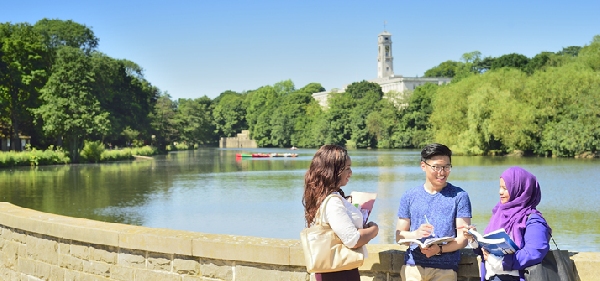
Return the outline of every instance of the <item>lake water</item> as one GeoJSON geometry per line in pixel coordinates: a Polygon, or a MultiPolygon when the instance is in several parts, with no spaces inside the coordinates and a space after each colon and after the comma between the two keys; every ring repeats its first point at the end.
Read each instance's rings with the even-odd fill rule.
{"type": "MultiPolygon", "coordinates": [[[[58,166],[26,167],[0,170],[0,200],[36,210],[75,217],[82,217],[103,221],[211,233],[297,239],[304,226],[303,208],[301,202],[304,174],[314,153],[315,149],[301,149],[293,152],[300,154],[295,158],[236,159],[235,154],[242,152],[291,152],[284,149],[255,149],[245,150],[208,148],[192,151],[176,152],[146,160],[100,164],[58,166]]],[[[488,223],[492,207],[499,201],[498,191],[500,173],[510,166],[517,165],[524,167],[536,175],[542,188],[542,201],[539,207],[553,229],[555,239],[561,249],[585,252],[600,252],[600,208],[598,202],[600,198],[600,159],[486,157],[454,156],[452,160],[453,168],[449,181],[469,192],[473,208],[473,222],[482,231],[488,223]]],[[[394,243],[396,215],[400,197],[408,188],[423,184],[424,174],[419,165],[419,150],[350,150],[353,163],[353,177],[344,189],[347,194],[353,190],[379,193],[371,218],[380,225],[379,235],[372,243],[394,243]]]]}

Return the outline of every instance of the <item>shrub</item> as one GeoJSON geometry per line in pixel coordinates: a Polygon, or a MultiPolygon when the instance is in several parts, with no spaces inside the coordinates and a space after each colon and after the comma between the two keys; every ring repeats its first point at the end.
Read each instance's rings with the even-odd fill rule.
{"type": "Polygon", "coordinates": [[[105,150],[104,145],[99,141],[85,141],[84,147],[82,151],[80,153],[81,158],[82,156],[82,161],[93,162],[99,162],[101,159],[102,154],[105,150]]]}

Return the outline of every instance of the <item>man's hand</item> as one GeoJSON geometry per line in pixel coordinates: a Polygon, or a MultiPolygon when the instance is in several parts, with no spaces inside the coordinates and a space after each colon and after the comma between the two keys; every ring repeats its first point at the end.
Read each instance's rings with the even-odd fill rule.
{"type": "Polygon", "coordinates": [[[427,258],[429,258],[432,256],[437,255],[440,251],[440,246],[436,244],[432,245],[429,245],[431,246],[425,248],[421,247],[421,252],[426,255],[427,258]]]}

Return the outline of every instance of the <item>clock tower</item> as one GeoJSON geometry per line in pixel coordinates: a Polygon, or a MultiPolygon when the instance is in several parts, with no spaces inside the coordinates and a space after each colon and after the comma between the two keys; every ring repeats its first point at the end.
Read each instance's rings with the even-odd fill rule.
{"type": "Polygon", "coordinates": [[[378,35],[378,78],[384,78],[394,76],[393,65],[392,44],[391,35],[389,32],[385,31],[378,35]]]}

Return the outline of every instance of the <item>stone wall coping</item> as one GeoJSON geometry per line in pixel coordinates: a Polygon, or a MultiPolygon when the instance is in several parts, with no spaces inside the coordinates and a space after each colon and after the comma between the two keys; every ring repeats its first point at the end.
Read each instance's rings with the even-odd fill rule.
{"type": "MultiPolygon", "coordinates": [[[[178,230],[155,228],[103,222],[80,218],[75,218],[36,211],[30,209],[19,207],[7,202],[0,202],[0,225],[37,234],[51,236],[63,239],[122,248],[160,253],[256,263],[304,267],[303,253],[299,239],[281,239],[245,236],[212,234],[178,230]]],[[[403,252],[407,247],[394,244],[367,244],[368,256],[360,270],[400,272],[400,267],[403,263],[403,252]]],[[[600,264],[600,253],[582,252],[578,253],[570,252],[571,257],[575,263],[581,280],[593,280],[600,264]],[[582,278],[588,275],[591,279],[582,278]]],[[[476,255],[469,249],[463,249],[460,269],[472,267],[476,262],[476,255]]],[[[465,276],[465,274],[459,269],[459,275],[465,276]]]]}

